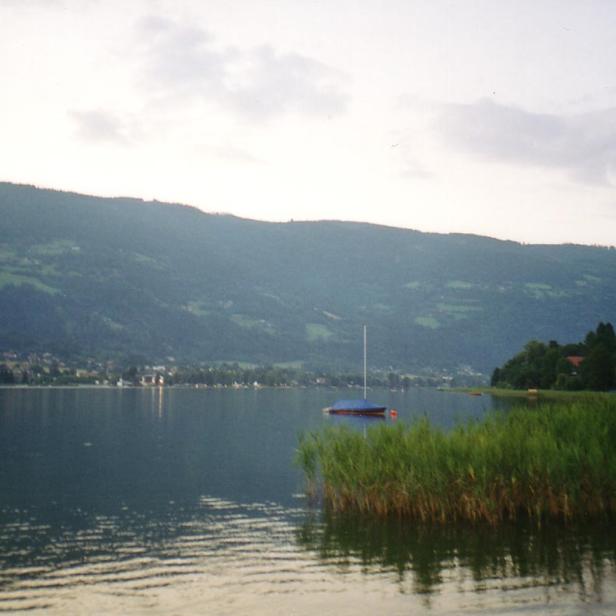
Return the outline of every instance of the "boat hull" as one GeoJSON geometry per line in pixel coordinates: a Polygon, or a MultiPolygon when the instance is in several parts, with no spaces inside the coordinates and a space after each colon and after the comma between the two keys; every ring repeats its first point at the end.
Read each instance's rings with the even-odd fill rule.
{"type": "Polygon", "coordinates": [[[334,409],[333,407],[329,407],[323,410],[329,414],[344,415],[350,415],[373,416],[380,416],[384,415],[386,411],[386,407],[380,407],[368,410],[339,409],[334,409]]]}
{"type": "Polygon", "coordinates": [[[383,415],[385,412],[387,407],[370,402],[364,399],[365,400],[340,400],[323,410],[331,414],[350,415],[362,415],[366,416],[379,415],[383,415]]]}

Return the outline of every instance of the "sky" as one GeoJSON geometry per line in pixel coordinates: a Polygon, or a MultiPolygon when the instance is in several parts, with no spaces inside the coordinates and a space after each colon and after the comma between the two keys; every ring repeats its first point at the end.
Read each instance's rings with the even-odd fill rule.
{"type": "Polygon", "coordinates": [[[272,221],[337,219],[362,221],[434,232],[463,232],[533,243],[616,244],[616,1],[545,0],[370,0],[0,0],[0,180],[106,196],[127,196],[194,205],[206,211],[272,221]]]}

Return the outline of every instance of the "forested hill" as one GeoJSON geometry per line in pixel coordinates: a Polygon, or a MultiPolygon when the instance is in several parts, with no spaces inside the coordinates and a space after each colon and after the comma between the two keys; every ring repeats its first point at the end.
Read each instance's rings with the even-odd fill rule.
{"type": "Polygon", "coordinates": [[[361,324],[368,323],[370,365],[403,369],[450,367],[465,364],[487,372],[521,349],[527,339],[577,341],[598,321],[616,321],[616,250],[598,247],[525,245],[469,235],[444,235],[345,222],[297,222],[275,224],[207,214],[190,207],[129,199],[106,199],[2,183],[0,187],[0,351],[49,351],[61,356],[78,355],[104,358],[139,354],[153,360],[172,356],[179,360],[271,362],[303,361],[313,366],[361,368],[361,324]]]}

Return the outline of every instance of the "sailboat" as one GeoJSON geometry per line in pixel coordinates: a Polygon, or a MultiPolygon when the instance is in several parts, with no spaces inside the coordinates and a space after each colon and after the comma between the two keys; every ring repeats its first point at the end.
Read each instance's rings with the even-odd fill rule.
{"type": "Polygon", "coordinates": [[[364,415],[375,416],[384,415],[387,407],[373,403],[367,400],[367,329],[365,324],[363,330],[364,354],[363,394],[363,399],[341,400],[337,401],[331,406],[323,410],[331,414],[354,415],[364,415]]]}

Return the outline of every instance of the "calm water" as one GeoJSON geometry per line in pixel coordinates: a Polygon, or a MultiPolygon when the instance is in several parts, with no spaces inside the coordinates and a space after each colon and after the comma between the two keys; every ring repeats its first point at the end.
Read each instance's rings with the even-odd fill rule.
{"type": "MultiPolygon", "coordinates": [[[[54,390],[0,389],[0,611],[60,614],[110,613],[211,614],[414,614],[616,614],[616,534],[610,526],[529,528],[514,525],[496,530],[463,527],[421,528],[408,524],[378,523],[352,518],[328,518],[303,499],[301,474],[291,463],[299,432],[335,421],[350,423],[360,429],[374,420],[326,417],[319,411],[338,395],[330,391],[290,390],[243,391],[70,389],[54,390]]],[[[442,426],[452,425],[456,420],[481,416],[492,404],[492,399],[419,390],[406,393],[373,392],[370,397],[398,408],[401,422],[426,414],[442,426]]]]}

